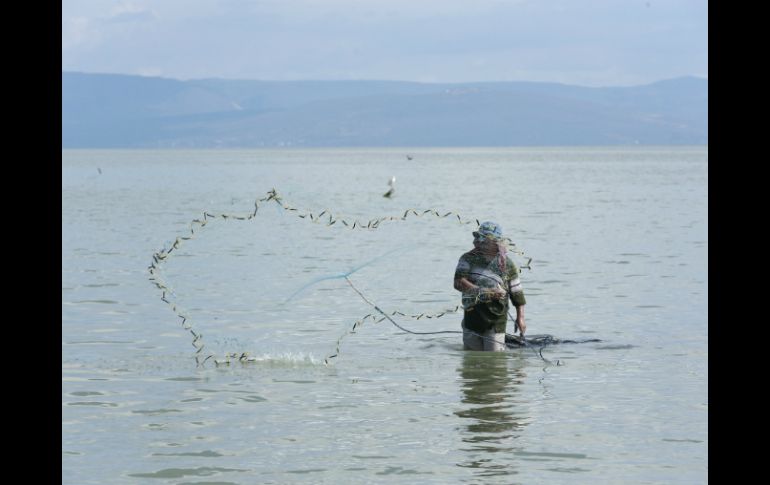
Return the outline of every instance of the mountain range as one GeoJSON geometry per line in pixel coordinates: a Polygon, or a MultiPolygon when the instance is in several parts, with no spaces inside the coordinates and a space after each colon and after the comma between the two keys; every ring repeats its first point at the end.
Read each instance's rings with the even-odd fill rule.
{"type": "Polygon", "coordinates": [[[318,81],[182,80],[127,75],[62,72],[62,148],[186,148],[438,146],[447,147],[480,146],[689,145],[708,144],[708,79],[684,77],[631,87],[587,87],[535,82],[425,83],[392,81],[318,81]]]}

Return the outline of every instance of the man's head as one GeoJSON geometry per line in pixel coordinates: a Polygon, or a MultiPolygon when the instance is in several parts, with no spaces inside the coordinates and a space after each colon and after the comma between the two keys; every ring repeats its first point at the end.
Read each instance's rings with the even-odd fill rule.
{"type": "Polygon", "coordinates": [[[475,248],[483,254],[492,255],[497,255],[500,259],[500,267],[504,272],[506,265],[506,243],[503,236],[501,226],[494,222],[486,221],[479,225],[479,228],[473,232],[474,239],[473,243],[475,248]]]}
{"type": "Polygon", "coordinates": [[[503,237],[502,230],[501,226],[494,222],[486,221],[481,223],[477,231],[473,231],[474,238],[481,241],[488,240],[496,241],[497,242],[502,241],[503,237]]]}

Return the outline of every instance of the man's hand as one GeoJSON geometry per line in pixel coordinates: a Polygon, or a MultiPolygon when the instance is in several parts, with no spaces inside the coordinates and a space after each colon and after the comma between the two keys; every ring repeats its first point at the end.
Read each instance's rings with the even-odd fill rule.
{"type": "Polygon", "coordinates": [[[483,290],[486,296],[490,299],[494,300],[498,300],[505,299],[507,293],[502,289],[498,287],[494,288],[489,288],[483,290]]]}
{"type": "Polygon", "coordinates": [[[519,313],[516,319],[516,323],[520,331],[520,335],[523,337],[526,330],[526,325],[523,313],[519,313]]]}

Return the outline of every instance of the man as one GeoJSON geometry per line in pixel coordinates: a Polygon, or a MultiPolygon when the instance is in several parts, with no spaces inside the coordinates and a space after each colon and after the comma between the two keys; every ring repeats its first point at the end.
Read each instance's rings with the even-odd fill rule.
{"type": "Polygon", "coordinates": [[[526,328],[524,314],[525,298],[519,278],[519,270],[507,255],[501,227],[496,223],[488,221],[482,223],[474,234],[474,249],[462,255],[457,266],[454,279],[454,288],[461,292],[464,310],[464,317],[462,323],[464,349],[469,350],[502,351],[506,350],[505,339],[508,308],[508,296],[516,309],[516,323],[523,338],[526,328]]]}

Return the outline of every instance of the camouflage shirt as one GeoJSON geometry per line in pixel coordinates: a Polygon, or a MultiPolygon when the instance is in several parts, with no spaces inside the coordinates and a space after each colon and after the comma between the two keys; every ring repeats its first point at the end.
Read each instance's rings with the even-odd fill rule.
{"type": "MultiPolygon", "coordinates": [[[[497,287],[506,291],[515,306],[525,305],[526,302],[519,277],[519,271],[511,258],[506,256],[505,271],[501,268],[497,257],[488,258],[475,249],[462,255],[456,268],[455,279],[464,277],[480,288],[493,288],[497,287]]],[[[462,302],[465,309],[464,318],[465,327],[476,332],[482,333],[494,327],[496,333],[504,333],[506,328],[508,308],[508,298],[497,300],[490,300],[479,296],[478,292],[463,293],[462,302]]]]}

